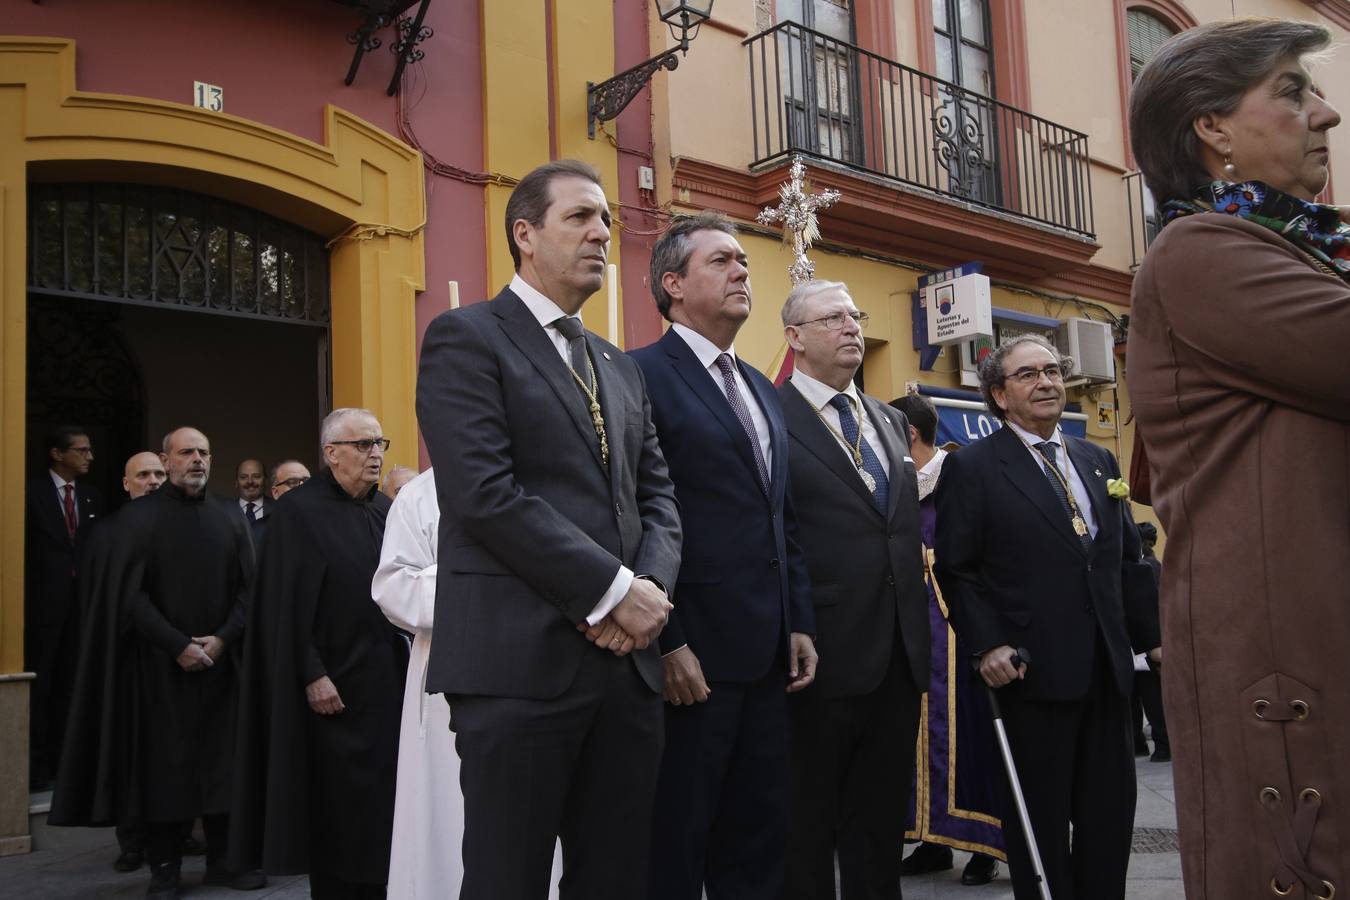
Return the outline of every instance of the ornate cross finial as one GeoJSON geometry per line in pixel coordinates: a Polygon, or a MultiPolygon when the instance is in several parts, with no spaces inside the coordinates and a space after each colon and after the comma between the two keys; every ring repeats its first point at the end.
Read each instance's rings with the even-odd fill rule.
{"type": "Polygon", "coordinates": [[[806,252],[820,235],[816,212],[835,203],[841,194],[834,190],[825,190],[815,194],[809,193],[805,177],[805,167],[800,156],[794,156],[790,170],[790,180],[780,186],[780,202],[778,206],[763,209],[756,220],[761,224],[770,225],[782,222],[784,227],[784,243],[792,242],[794,260],[788,269],[793,286],[812,280],[814,273],[814,263],[808,259],[806,252]]]}

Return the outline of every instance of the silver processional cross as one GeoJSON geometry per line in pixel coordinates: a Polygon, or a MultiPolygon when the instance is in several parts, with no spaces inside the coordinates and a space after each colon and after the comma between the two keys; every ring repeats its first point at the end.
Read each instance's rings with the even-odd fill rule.
{"type": "Polygon", "coordinates": [[[793,252],[793,263],[787,268],[793,286],[812,280],[814,273],[814,264],[807,256],[807,250],[820,235],[817,212],[835,203],[841,195],[837,190],[825,190],[818,193],[808,193],[805,177],[805,167],[800,156],[794,156],[790,169],[790,179],[780,186],[780,202],[777,206],[763,209],[756,219],[760,224],[771,225],[781,222],[784,228],[784,243],[791,241],[793,252]]]}

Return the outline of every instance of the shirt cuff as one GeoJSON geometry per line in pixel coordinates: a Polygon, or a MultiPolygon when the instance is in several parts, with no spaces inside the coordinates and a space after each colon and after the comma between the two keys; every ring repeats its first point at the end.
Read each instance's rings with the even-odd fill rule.
{"type": "Polygon", "coordinates": [[[612,611],[627,594],[635,577],[633,571],[624,566],[620,566],[614,579],[608,589],[586,619],[588,625],[595,625],[612,611]]]}
{"type": "Polygon", "coordinates": [[[686,643],[680,645],[680,646],[662,654],[661,653],[661,658],[664,659],[676,652],[683,649],[689,645],[686,643]]]}

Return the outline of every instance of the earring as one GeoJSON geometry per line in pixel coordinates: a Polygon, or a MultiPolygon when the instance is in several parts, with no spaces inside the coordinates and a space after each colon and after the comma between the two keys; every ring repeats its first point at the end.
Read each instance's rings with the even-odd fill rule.
{"type": "Polygon", "coordinates": [[[1237,181],[1237,171],[1231,160],[1231,155],[1225,154],[1225,162],[1223,168],[1224,173],[1230,181],[1237,181]]]}

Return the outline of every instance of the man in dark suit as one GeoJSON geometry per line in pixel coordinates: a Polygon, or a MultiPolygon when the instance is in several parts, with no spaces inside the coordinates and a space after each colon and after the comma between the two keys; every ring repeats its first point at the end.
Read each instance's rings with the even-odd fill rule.
{"type": "Polygon", "coordinates": [[[610,214],[596,172],[586,163],[564,160],[539,167],[519,182],[506,206],[506,227],[518,275],[494,300],[442,314],[427,328],[416,395],[418,416],[437,478],[441,514],[437,606],[426,690],[448,695],[465,799],[463,898],[545,898],[556,835],[563,839],[563,898],[640,898],[645,894],[650,819],[662,744],[661,665],[655,642],[672,606],[665,596],[679,569],[679,513],[638,367],[616,347],[585,331],[577,312],[601,285],[610,239],[610,214]]]}
{"type": "Polygon", "coordinates": [[[674,483],[684,530],[684,547],[675,594],[679,603],[660,639],[665,681],[667,747],[662,763],[653,831],[652,898],[699,900],[705,887],[710,898],[779,898],[783,884],[788,808],[790,730],[786,694],[809,686],[815,675],[814,627],[806,568],[795,538],[795,519],[788,491],[788,446],[779,400],[768,379],[735,357],[733,339],[751,311],[747,261],[730,222],[714,214],[677,218],[653,250],[651,284],[661,313],[674,324],[660,341],[633,353],[646,378],[656,428],[674,483]]]}
{"type": "MultiPolygon", "coordinates": [[[[1134,618],[1123,584],[1140,585],[1140,544],[1126,500],[1108,494],[1108,481],[1121,478],[1117,462],[1108,451],[1063,433],[1058,424],[1065,405],[1066,362],[1044,337],[1028,335],[1015,338],[989,354],[979,367],[981,390],[990,411],[1005,423],[999,431],[946,458],[937,490],[936,572],[958,637],[978,659],[982,680],[998,691],[1009,739],[1052,894],[1059,900],[1121,900],[1124,896],[1136,795],[1129,699],[1133,678],[1133,646],[1159,654],[1156,624],[1134,618]],[[1031,663],[1014,666],[1015,647],[1027,649],[1031,663]]],[[[1003,822],[1015,897],[1026,900],[1039,897],[1021,826],[1007,793],[1003,822]]]]}
{"type": "Polygon", "coordinates": [[[268,522],[271,507],[264,497],[265,469],[258,459],[246,459],[239,464],[236,471],[236,485],[239,509],[249,527],[248,532],[255,550],[260,547],[268,522]]]}
{"type": "Polygon", "coordinates": [[[35,790],[47,787],[57,768],[72,690],[80,626],[75,598],[75,580],[80,548],[94,519],[101,513],[101,497],[97,489],[76,482],[88,473],[94,456],[89,436],[77,426],[62,426],[46,436],[43,446],[48,470],[28,480],[25,504],[25,659],[35,676],[30,695],[30,784],[35,790]]]}
{"type": "Polygon", "coordinates": [[[843,900],[893,900],[899,898],[905,819],[922,696],[929,671],[930,640],[915,466],[909,454],[905,416],[858,390],[852,381],[863,359],[863,314],[857,310],[844,284],[818,280],[793,287],[782,309],[786,338],[794,353],[795,373],[779,390],[788,434],[792,498],[811,582],[821,668],[814,684],[792,698],[793,789],[786,897],[813,900],[834,897],[836,850],[843,900]]]}

